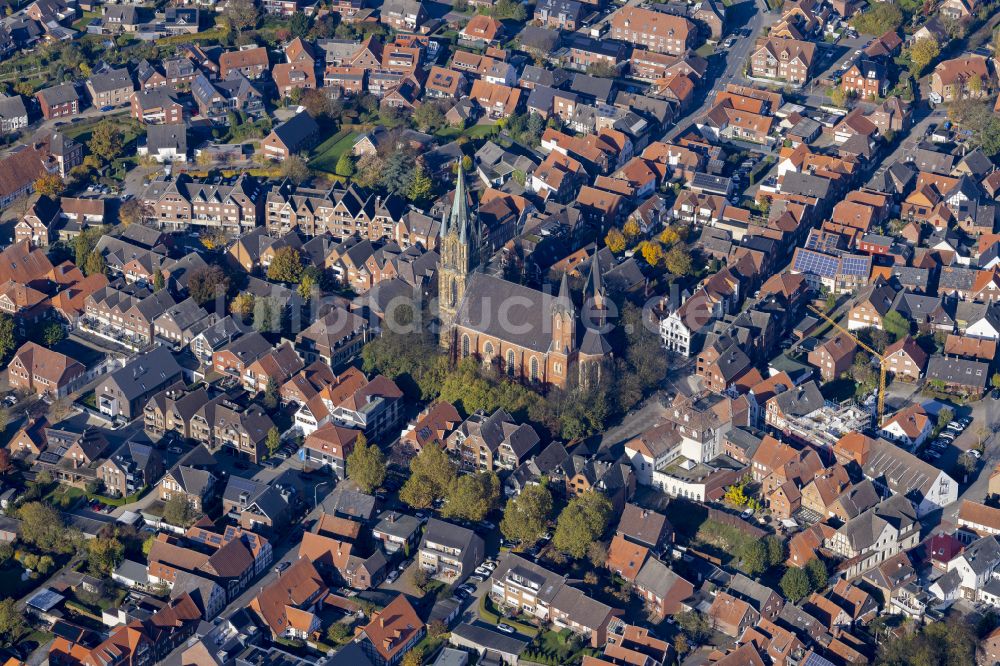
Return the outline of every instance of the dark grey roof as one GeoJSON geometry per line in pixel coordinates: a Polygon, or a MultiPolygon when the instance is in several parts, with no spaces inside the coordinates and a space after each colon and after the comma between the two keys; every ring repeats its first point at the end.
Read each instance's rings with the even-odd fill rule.
{"type": "Polygon", "coordinates": [[[781,192],[787,194],[798,194],[798,195],[815,197],[822,200],[828,196],[831,183],[829,179],[816,176],[807,173],[795,172],[787,172],[784,176],[781,185],[781,192]]]}
{"type": "Polygon", "coordinates": [[[481,647],[488,651],[493,651],[508,655],[518,655],[527,648],[529,641],[506,635],[482,626],[463,623],[455,627],[451,632],[454,637],[469,644],[481,647]]]}
{"type": "Polygon", "coordinates": [[[80,98],[75,86],[71,83],[64,83],[52,87],[41,90],[39,93],[50,106],[66,103],[80,98]]]}
{"type": "Polygon", "coordinates": [[[435,518],[431,518],[426,525],[421,546],[428,541],[464,551],[472,545],[477,537],[476,533],[469,529],[435,518]]]}
{"type": "Polygon", "coordinates": [[[536,49],[543,52],[551,52],[558,48],[561,41],[561,33],[557,30],[527,25],[518,35],[517,39],[523,47],[536,49]]]}
{"type": "Polygon", "coordinates": [[[94,74],[89,80],[91,88],[97,93],[108,92],[125,88],[130,88],[134,87],[131,75],[126,67],[118,69],[110,69],[105,72],[98,74],[94,74]]]}
{"type": "Polygon", "coordinates": [[[948,358],[938,355],[934,355],[929,360],[926,372],[927,380],[939,380],[951,384],[975,388],[979,390],[985,390],[989,374],[989,364],[985,362],[954,358],[948,358]]]}
{"type": "Polygon", "coordinates": [[[457,316],[457,323],[461,326],[470,328],[495,339],[500,339],[517,346],[539,352],[548,352],[553,337],[543,323],[549,320],[555,297],[543,292],[482,273],[476,273],[471,276],[457,316]],[[524,305],[507,309],[507,321],[503,325],[496,313],[503,302],[516,302],[524,305]]]}
{"type": "Polygon", "coordinates": [[[0,95],[0,118],[11,119],[26,117],[27,113],[22,97],[19,95],[8,96],[0,95]]]}
{"type": "Polygon", "coordinates": [[[319,128],[315,121],[308,112],[302,112],[274,128],[273,132],[291,152],[295,152],[311,138],[318,133],[319,128]]]}
{"type": "Polygon", "coordinates": [[[649,557],[643,565],[636,577],[634,582],[636,587],[653,593],[661,599],[666,598],[672,588],[681,578],[663,562],[653,557],[649,557]]]}
{"type": "Polygon", "coordinates": [[[976,148],[960,160],[957,166],[964,166],[976,177],[981,178],[993,171],[995,167],[992,162],[981,149],[976,148]]]}
{"type": "Polygon", "coordinates": [[[378,516],[378,521],[372,530],[402,538],[408,538],[420,528],[421,523],[416,517],[395,511],[385,511],[378,516]]]}
{"type": "Polygon", "coordinates": [[[165,150],[173,149],[180,154],[186,154],[188,149],[187,142],[187,125],[183,123],[177,124],[155,124],[147,125],[147,132],[146,143],[148,151],[152,154],[165,150]]]}
{"type": "Polygon", "coordinates": [[[784,414],[791,416],[805,416],[823,407],[825,401],[815,381],[810,381],[800,386],[795,387],[778,394],[774,399],[784,414]]]}
{"type": "Polygon", "coordinates": [[[111,374],[110,378],[121,391],[126,400],[131,400],[137,398],[145,393],[163,385],[180,375],[181,368],[167,347],[156,347],[150,351],[136,356],[123,367],[111,374]]]}
{"type": "Polygon", "coordinates": [[[593,98],[600,102],[608,102],[614,87],[614,79],[600,78],[581,73],[577,73],[572,78],[569,87],[571,91],[593,98]]]}

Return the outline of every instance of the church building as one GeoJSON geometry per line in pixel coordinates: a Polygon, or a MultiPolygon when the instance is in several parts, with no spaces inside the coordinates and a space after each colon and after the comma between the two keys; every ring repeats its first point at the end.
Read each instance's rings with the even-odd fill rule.
{"type": "Polygon", "coordinates": [[[440,342],[456,359],[474,356],[519,380],[561,388],[599,383],[612,352],[603,331],[606,323],[607,301],[597,260],[593,261],[584,296],[588,322],[584,322],[573,302],[564,274],[557,296],[486,274],[481,267],[481,225],[470,209],[464,178],[460,170],[451,207],[445,211],[440,230],[439,304],[440,342]]]}

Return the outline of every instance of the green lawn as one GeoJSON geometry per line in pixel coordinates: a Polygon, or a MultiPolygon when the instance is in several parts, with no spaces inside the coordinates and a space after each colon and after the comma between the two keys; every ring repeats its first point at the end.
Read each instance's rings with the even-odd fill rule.
{"type": "Polygon", "coordinates": [[[81,18],[72,24],[73,29],[82,32],[86,32],[87,25],[95,18],[98,18],[102,15],[98,12],[83,12],[81,18]]]}
{"type": "Polygon", "coordinates": [[[322,143],[315,151],[315,156],[309,163],[310,168],[332,174],[336,174],[336,165],[342,155],[351,149],[358,135],[358,132],[341,130],[322,143]]]}
{"type": "Polygon", "coordinates": [[[22,580],[21,576],[24,570],[22,566],[17,562],[12,559],[0,568],[0,589],[2,589],[5,597],[19,598],[37,586],[41,579],[32,579],[22,580]]]}

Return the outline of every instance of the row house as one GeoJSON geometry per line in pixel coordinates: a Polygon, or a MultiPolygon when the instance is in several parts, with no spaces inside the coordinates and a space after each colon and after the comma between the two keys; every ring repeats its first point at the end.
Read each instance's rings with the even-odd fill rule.
{"type": "Polygon", "coordinates": [[[490,595],[499,604],[508,608],[515,608],[544,622],[550,623],[558,629],[566,628],[577,634],[589,639],[590,644],[595,647],[603,646],[608,639],[608,627],[621,612],[591,598],[578,589],[568,585],[565,578],[515,554],[509,553],[503,556],[490,578],[490,595]]]}
{"type": "Polygon", "coordinates": [[[169,181],[160,180],[151,182],[141,196],[141,200],[149,211],[149,220],[161,229],[176,230],[187,229],[194,226],[221,230],[227,234],[235,236],[254,229],[262,212],[263,198],[259,183],[250,176],[242,174],[230,184],[209,185],[193,181],[183,176],[169,181]]]}

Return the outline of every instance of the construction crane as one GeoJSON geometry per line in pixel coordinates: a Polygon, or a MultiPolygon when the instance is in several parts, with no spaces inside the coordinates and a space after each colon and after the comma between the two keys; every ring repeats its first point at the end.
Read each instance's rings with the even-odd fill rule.
{"type": "Polygon", "coordinates": [[[885,356],[881,354],[863,342],[856,336],[822,311],[811,304],[807,304],[808,309],[821,317],[836,329],[850,338],[862,349],[878,359],[880,367],[879,383],[877,401],[877,424],[881,428],[884,418],[884,410],[886,379],[888,360],[885,356]]]}

